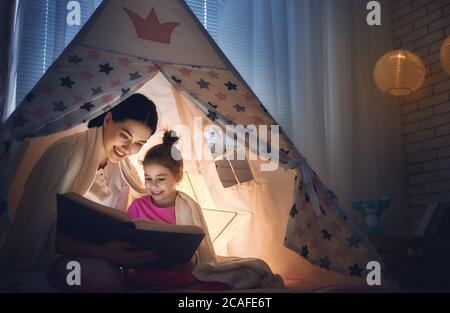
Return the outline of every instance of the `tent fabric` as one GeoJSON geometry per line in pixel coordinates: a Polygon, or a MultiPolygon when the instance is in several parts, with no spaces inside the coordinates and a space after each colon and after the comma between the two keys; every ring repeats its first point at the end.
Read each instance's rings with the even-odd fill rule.
{"type": "MultiPolygon", "coordinates": [[[[203,28],[182,0],[140,0],[131,2],[125,1],[104,1],[76,38],[49,69],[16,110],[0,128],[1,151],[2,160],[15,161],[17,157],[12,157],[17,140],[60,132],[85,122],[107,110],[133,93],[150,84],[157,74],[161,73],[175,90],[179,90],[187,103],[200,112],[211,124],[272,125],[277,124],[203,28]]],[[[287,197],[291,210],[284,229],[280,230],[285,236],[284,245],[313,264],[326,270],[363,277],[368,261],[381,260],[367,238],[356,229],[346,217],[333,194],[319,179],[287,136],[281,130],[279,156],[285,171],[296,178],[292,196],[287,197]]],[[[1,174],[1,195],[5,201],[9,187],[11,175],[1,174]]],[[[253,184],[257,184],[258,171],[253,163],[255,181],[245,185],[250,191],[253,184]]],[[[214,166],[211,162],[199,161],[196,166],[203,169],[214,166]]],[[[227,201],[216,194],[218,208],[227,201]]],[[[214,185],[210,185],[210,193],[214,194],[214,185]]],[[[266,194],[267,199],[271,197],[270,189],[266,194]]],[[[179,114],[183,113],[178,104],[179,114]]],[[[243,191],[243,197],[249,196],[243,191]]],[[[175,103],[172,109],[178,108],[175,103]]],[[[251,227],[258,227],[253,223],[251,227]]]]}

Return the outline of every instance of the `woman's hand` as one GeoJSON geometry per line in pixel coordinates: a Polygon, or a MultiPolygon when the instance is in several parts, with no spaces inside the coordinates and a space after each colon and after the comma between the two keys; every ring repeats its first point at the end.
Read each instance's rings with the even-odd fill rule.
{"type": "Polygon", "coordinates": [[[98,256],[118,265],[131,266],[136,266],[147,262],[154,261],[158,257],[156,252],[152,251],[139,251],[131,250],[132,244],[126,242],[116,241],[112,241],[98,247],[98,256]]]}

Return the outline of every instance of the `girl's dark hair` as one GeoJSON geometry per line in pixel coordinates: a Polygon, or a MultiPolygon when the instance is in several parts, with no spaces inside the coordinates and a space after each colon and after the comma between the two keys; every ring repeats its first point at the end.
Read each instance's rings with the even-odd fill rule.
{"type": "Polygon", "coordinates": [[[122,122],[128,119],[142,123],[151,129],[152,136],[156,130],[158,121],[158,116],[154,102],[150,100],[142,94],[133,94],[118,104],[112,109],[89,121],[88,128],[93,128],[103,126],[105,115],[109,112],[111,112],[113,121],[118,122],[122,122]]]}
{"type": "Polygon", "coordinates": [[[163,166],[169,169],[175,176],[182,177],[183,169],[183,161],[180,152],[174,145],[179,139],[174,131],[165,131],[163,138],[163,143],[152,147],[146,154],[142,163],[144,166],[148,164],[155,163],[159,165],[163,166]]]}

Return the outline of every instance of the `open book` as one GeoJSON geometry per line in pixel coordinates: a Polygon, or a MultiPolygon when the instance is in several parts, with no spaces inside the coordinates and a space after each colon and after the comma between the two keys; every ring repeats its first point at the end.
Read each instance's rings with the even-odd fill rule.
{"type": "Polygon", "coordinates": [[[99,204],[74,193],[57,195],[57,231],[60,233],[83,242],[100,245],[110,241],[122,241],[131,242],[136,250],[152,250],[158,253],[158,259],[140,267],[160,269],[169,268],[176,264],[189,262],[193,256],[204,236],[204,232],[200,227],[193,225],[178,225],[164,224],[148,220],[139,219],[135,220],[130,219],[125,212],[99,204]]]}

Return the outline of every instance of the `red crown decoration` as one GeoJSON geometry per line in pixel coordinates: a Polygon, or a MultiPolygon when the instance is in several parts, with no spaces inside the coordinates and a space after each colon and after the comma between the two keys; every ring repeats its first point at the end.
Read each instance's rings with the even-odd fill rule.
{"type": "Polygon", "coordinates": [[[150,13],[145,20],[135,13],[127,8],[123,7],[126,12],[132,21],[135,27],[138,37],[142,39],[163,43],[170,44],[171,36],[172,33],[175,28],[180,25],[180,23],[172,22],[164,23],[160,23],[156,14],[155,10],[152,8],[150,13]]]}

